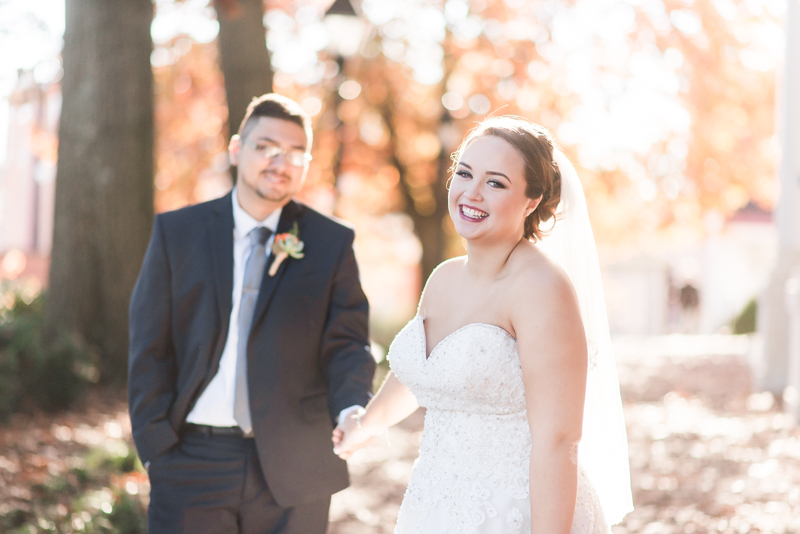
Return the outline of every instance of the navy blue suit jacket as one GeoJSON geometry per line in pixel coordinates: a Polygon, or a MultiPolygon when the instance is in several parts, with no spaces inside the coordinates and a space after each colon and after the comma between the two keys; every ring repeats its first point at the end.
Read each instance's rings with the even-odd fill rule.
{"type": "MultiPolygon", "coordinates": [[[[287,507],[322,499],[348,486],[346,463],[332,453],[331,433],[336,415],[344,408],[369,401],[375,365],[369,350],[367,300],[360,285],[353,249],[354,231],[292,200],[283,208],[277,233],[287,232],[297,222],[300,238],[305,244],[304,259],[286,259],[272,278],[266,273],[275,256],[271,256],[258,295],[248,347],[248,380],[255,441],[265,478],[278,504],[287,507]]],[[[152,236],[130,304],[129,404],[134,440],[142,462],[148,461],[178,444],[185,418],[218,369],[227,336],[232,305],[233,265],[233,217],[230,193],[222,198],[156,216],[152,236]]]]}

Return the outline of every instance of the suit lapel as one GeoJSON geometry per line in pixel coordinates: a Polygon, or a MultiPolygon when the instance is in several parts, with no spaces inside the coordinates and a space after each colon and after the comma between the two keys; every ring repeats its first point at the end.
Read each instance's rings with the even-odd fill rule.
{"type": "MultiPolygon", "coordinates": [[[[275,255],[271,254],[264,272],[253,316],[252,326],[255,327],[257,323],[268,307],[272,298],[272,296],[281,278],[288,267],[294,260],[291,258],[286,258],[280,265],[274,276],[269,276],[268,272],[272,264],[275,260],[275,255]]],[[[283,208],[277,229],[276,234],[289,232],[300,214],[303,207],[292,200],[283,208]]],[[[302,241],[302,234],[300,238],[302,241]]]]}
{"type": "Polygon", "coordinates": [[[231,194],[229,193],[220,199],[215,207],[215,216],[209,220],[209,240],[214,269],[218,307],[220,311],[222,334],[221,339],[226,340],[232,306],[233,276],[233,233],[234,225],[231,194]]]}

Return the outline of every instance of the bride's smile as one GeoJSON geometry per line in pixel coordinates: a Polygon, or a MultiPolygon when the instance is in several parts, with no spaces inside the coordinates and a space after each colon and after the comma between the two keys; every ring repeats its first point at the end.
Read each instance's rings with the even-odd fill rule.
{"type": "Polygon", "coordinates": [[[488,213],[473,207],[465,205],[460,205],[460,211],[462,218],[468,221],[473,222],[478,222],[488,217],[488,213]]]}

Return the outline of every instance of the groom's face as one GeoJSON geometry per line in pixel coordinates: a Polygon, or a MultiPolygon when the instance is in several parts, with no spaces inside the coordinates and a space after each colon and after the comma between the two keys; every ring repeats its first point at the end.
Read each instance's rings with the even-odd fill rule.
{"type": "Polygon", "coordinates": [[[285,120],[272,117],[259,117],[252,128],[247,128],[242,139],[236,137],[231,141],[230,152],[231,163],[238,166],[238,177],[237,186],[242,189],[242,193],[259,198],[264,201],[284,205],[302,188],[308,168],[308,162],[304,160],[301,166],[292,164],[290,153],[307,152],[307,139],[304,129],[298,124],[285,120]],[[265,150],[269,147],[277,147],[285,151],[269,158],[264,157],[265,150]]]}

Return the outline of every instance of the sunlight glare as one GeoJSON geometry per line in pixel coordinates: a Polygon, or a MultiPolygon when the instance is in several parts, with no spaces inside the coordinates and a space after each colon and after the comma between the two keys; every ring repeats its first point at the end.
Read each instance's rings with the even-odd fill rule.
{"type": "Polygon", "coordinates": [[[210,43],[217,37],[219,30],[219,24],[212,9],[208,7],[208,3],[202,0],[188,0],[179,3],[163,1],[157,3],[156,13],[151,26],[151,35],[155,44],[166,44],[178,35],[184,34],[189,36],[198,43],[210,43]]]}

